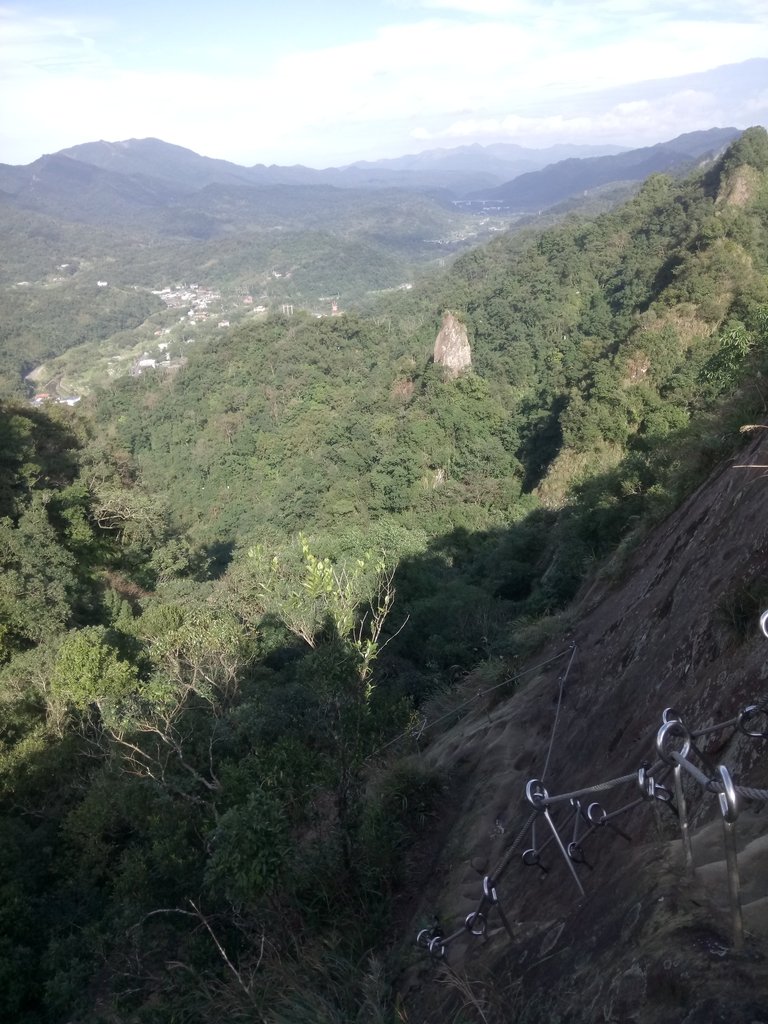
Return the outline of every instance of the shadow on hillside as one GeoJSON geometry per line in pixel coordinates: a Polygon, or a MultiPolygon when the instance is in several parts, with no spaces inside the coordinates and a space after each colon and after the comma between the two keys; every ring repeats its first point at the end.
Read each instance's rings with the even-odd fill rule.
{"type": "Polygon", "coordinates": [[[81,446],[74,432],[65,424],[49,416],[47,412],[32,407],[0,404],[0,517],[8,516],[12,518],[18,513],[20,500],[33,491],[63,488],[72,483],[78,472],[77,462],[74,454],[81,446]]]}
{"type": "Polygon", "coordinates": [[[208,575],[211,580],[218,580],[223,576],[231,563],[236,543],[232,540],[222,541],[212,543],[203,549],[203,553],[208,565],[208,575]]]}
{"type": "Polygon", "coordinates": [[[741,444],[734,430],[707,437],[694,437],[688,428],[666,435],[663,442],[630,452],[617,466],[593,476],[572,489],[568,503],[558,510],[536,509],[509,526],[474,532],[461,526],[433,540],[423,553],[403,558],[397,568],[395,606],[387,626],[392,638],[382,655],[379,672],[393,679],[405,672],[415,697],[484,661],[516,653],[514,634],[516,627],[564,609],[587,580],[614,558],[610,571],[620,578],[624,558],[649,528],[662,520],[741,444]]]}

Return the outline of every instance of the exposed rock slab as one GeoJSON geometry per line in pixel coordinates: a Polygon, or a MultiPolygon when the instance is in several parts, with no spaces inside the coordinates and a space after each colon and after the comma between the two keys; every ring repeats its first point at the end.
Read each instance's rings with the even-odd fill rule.
{"type": "MultiPolygon", "coordinates": [[[[448,935],[478,906],[484,872],[502,859],[531,812],[523,797],[526,782],[546,771],[546,785],[553,795],[634,773],[645,759],[655,760],[654,740],[664,708],[673,705],[692,727],[702,728],[732,718],[746,705],[768,696],[768,642],[752,621],[742,622],[747,596],[768,590],[768,432],[763,428],[639,546],[624,566],[620,580],[596,582],[583,594],[572,631],[566,632],[534,659],[540,664],[575,641],[579,647],[548,760],[562,661],[541,670],[516,694],[494,706],[480,701],[453,729],[433,738],[423,756],[449,780],[453,821],[439,861],[433,865],[417,910],[417,925],[437,913],[448,935]]],[[[452,1019],[472,994],[487,1024],[634,1022],[638,1024],[768,1024],[768,816],[760,805],[745,807],[737,826],[746,936],[743,950],[733,948],[718,800],[690,781],[687,792],[694,840],[694,873],[685,870],[676,818],[663,806],[658,822],[645,802],[616,819],[630,840],[598,828],[583,842],[587,865],[577,867],[585,891],[582,897],[554,843],[545,851],[546,874],[513,857],[497,889],[515,938],[511,941],[492,908],[485,938],[463,935],[449,947],[450,972],[435,963],[416,964],[402,984],[412,1018],[428,1023],[452,1019]],[[448,984],[424,984],[438,972],[448,984]]],[[[731,728],[698,741],[712,764],[726,764],[738,783],[768,789],[768,741],[749,738],[731,728]]],[[[636,785],[595,795],[609,813],[638,797],[636,785]]],[[[553,814],[567,843],[573,823],[566,805],[553,814]]],[[[547,824],[540,819],[538,843],[548,838],[547,824]]]]}
{"type": "Polygon", "coordinates": [[[441,328],[436,338],[434,349],[434,362],[443,366],[447,375],[455,377],[471,368],[471,351],[466,328],[453,314],[446,312],[443,316],[441,328]]]}

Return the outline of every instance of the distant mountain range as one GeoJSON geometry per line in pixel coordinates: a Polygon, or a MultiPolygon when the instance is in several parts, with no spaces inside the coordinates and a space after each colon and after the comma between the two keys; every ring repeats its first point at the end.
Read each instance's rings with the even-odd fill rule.
{"type": "Polygon", "coordinates": [[[718,152],[740,133],[736,128],[714,128],[707,131],[687,133],[672,140],[636,150],[615,151],[617,147],[559,146],[536,150],[508,144],[462,146],[455,149],[439,149],[401,158],[320,170],[299,166],[288,167],[256,165],[251,168],[199,155],[193,151],[155,139],[87,143],[45,156],[26,166],[0,165],[0,203],[77,222],[108,224],[161,219],[163,234],[179,233],[211,237],[234,219],[260,224],[281,223],[295,211],[310,217],[317,206],[317,227],[333,218],[333,213],[373,189],[406,190],[443,202],[484,201],[519,213],[542,209],[608,184],[640,181],[653,172],[682,172],[718,152]]]}
{"type": "Polygon", "coordinates": [[[499,185],[521,173],[540,169],[556,161],[568,158],[593,157],[623,152],[622,147],[561,145],[542,149],[531,149],[512,144],[474,145],[432,150],[418,154],[319,170],[303,166],[256,165],[245,167],[226,161],[204,157],[190,150],[154,139],[131,140],[119,142],[92,142],[64,149],[58,154],[113,172],[130,175],[139,174],[171,183],[176,188],[198,189],[210,184],[264,186],[285,185],[329,185],[346,188],[396,187],[417,190],[447,190],[458,196],[475,189],[499,185]]]}
{"type": "Polygon", "coordinates": [[[562,160],[538,171],[525,173],[498,187],[479,191],[472,194],[469,199],[494,202],[511,211],[528,212],[541,208],[546,208],[571,197],[613,183],[642,181],[651,174],[663,172],[684,173],[703,160],[713,158],[742,133],[737,128],[714,128],[707,131],[687,133],[667,142],[614,155],[562,160]]]}

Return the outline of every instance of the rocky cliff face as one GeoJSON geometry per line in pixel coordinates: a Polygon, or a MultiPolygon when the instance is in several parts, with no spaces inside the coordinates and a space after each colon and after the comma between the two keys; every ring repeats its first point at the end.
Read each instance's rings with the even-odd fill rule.
{"type": "MultiPolygon", "coordinates": [[[[758,629],[759,614],[768,604],[768,428],[761,428],[736,459],[724,465],[635,551],[618,582],[597,582],[583,596],[567,629],[533,660],[540,666],[510,699],[492,706],[493,695],[477,701],[454,729],[433,737],[421,757],[445,777],[448,795],[439,824],[441,852],[422,879],[412,933],[438,914],[445,936],[460,929],[467,914],[477,910],[486,873],[497,873],[497,892],[512,938],[497,908],[487,905],[485,934],[474,937],[466,929],[446,947],[446,959],[415,958],[401,985],[410,1020],[450,1020],[464,1006],[462,1020],[527,1024],[621,1022],[644,1024],[768,1023],[768,816],[762,803],[744,801],[735,827],[745,931],[743,949],[734,947],[721,815],[717,797],[684,774],[693,845],[693,870],[685,869],[679,819],[667,803],[641,800],[635,779],[583,798],[582,809],[594,800],[610,816],[609,824],[591,827],[566,801],[551,808],[552,821],[566,847],[576,831],[582,861],[567,863],[542,812],[532,835],[526,782],[541,778],[552,796],[636,773],[643,762],[658,760],[654,743],[665,709],[671,705],[692,731],[731,721],[730,725],[697,738],[691,758],[709,778],[724,763],[738,784],[768,788],[768,740],[746,736],[732,725],[741,708],[768,697],[768,641],[758,629]],[[520,853],[539,847],[542,867],[524,865],[520,853]],[[557,697],[569,662],[562,703],[557,697]]],[[[671,767],[661,781],[673,790],[671,767]]],[[[768,729],[766,716],[758,716],[758,729],[768,729]]]]}
{"type": "Polygon", "coordinates": [[[468,339],[466,327],[451,313],[446,312],[443,316],[441,328],[436,338],[434,349],[434,362],[443,366],[447,375],[454,377],[471,368],[471,350],[468,339]]]}

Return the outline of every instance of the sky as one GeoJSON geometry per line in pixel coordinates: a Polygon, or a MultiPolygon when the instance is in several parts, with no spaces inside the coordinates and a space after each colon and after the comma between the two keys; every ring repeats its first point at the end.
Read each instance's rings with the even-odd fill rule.
{"type": "Polygon", "coordinates": [[[725,96],[694,82],[646,85],[768,55],[768,0],[269,0],[120,0],[28,0],[18,3],[0,1],[0,163],[20,164],[85,141],[154,137],[239,164],[272,163],[323,167],[473,143],[512,142],[537,148],[563,142],[639,146],[671,138],[687,130],[768,123],[768,81],[737,96],[725,96]]]}

